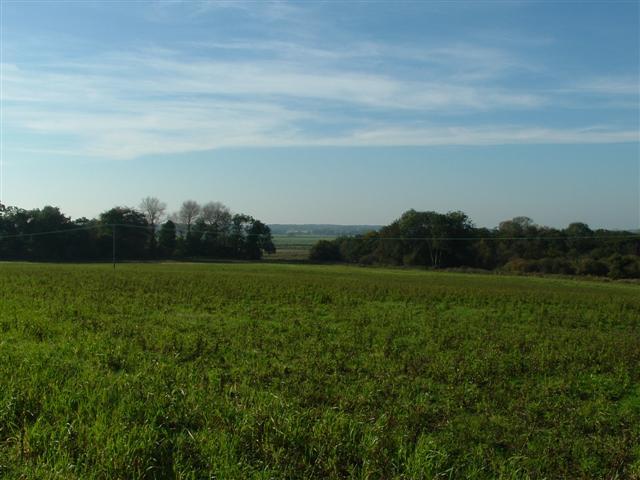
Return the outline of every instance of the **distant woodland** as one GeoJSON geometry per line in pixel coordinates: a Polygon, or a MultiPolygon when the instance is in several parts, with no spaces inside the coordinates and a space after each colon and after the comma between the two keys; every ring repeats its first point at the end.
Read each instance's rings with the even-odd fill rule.
{"type": "Polygon", "coordinates": [[[529,217],[518,217],[503,222],[495,229],[477,228],[465,213],[457,211],[444,214],[435,212],[409,210],[389,225],[363,235],[338,237],[334,240],[322,240],[315,244],[310,253],[311,260],[325,262],[342,262],[368,264],[419,266],[434,268],[474,268],[488,270],[500,270],[518,273],[533,273],[605,276],[612,278],[640,278],[640,235],[629,232],[600,229],[594,230],[584,223],[572,223],[563,230],[536,225],[529,217]]]}
{"type": "MultiPolygon", "coordinates": [[[[311,248],[309,259],[315,262],[339,262],[374,265],[419,266],[437,269],[452,268],[498,270],[516,273],[532,273],[604,276],[612,278],[640,278],[640,235],[630,231],[594,230],[584,223],[572,223],[563,230],[537,225],[529,217],[518,217],[503,222],[495,229],[477,228],[465,213],[458,211],[444,213],[410,210],[389,225],[361,234],[340,236],[333,240],[320,240],[311,248]]],[[[62,261],[97,261],[112,260],[115,251],[117,260],[139,260],[200,258],[258,260],[276,250],[269,226],[248,215],[232,213],[229,208],[217,201],[201,205],[194,201],[185,201],[177,212],[167,216],[165,204],[154,197],[146,197],[137,208],[115,207],[93,219],[81,218],[73,220],[54,206],[30,210],[0,205],[0,260],[62,261]]]]}
{"type": "Polygon", "coordinates": [[[0,205],[0,259],[47,261],[84,261],[112,259],[114,251],[118,260],[170,259],[201,257],[227,259],[239,259],[258,260],[265,253],[274,253],[275,249],[268,226],[248,215],[234,214],[223,204],[216,202],[201,205],[194,201],[184,201],[179,211],[169,216],[165,215],[166,205],[153,197],[144,198],[138,208],[116,207],[104,212],[94,219],[81,218],[74,220],[63,214],[58,207],[46,206],[41,209],[28,210],[0,205]]]}

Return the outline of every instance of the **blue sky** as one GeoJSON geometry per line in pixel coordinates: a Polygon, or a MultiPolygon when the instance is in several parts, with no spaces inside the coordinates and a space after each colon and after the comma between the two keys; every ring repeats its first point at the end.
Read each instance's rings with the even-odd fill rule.
{"type": "Polygon", "coordinates": [[[505,2],[232,2],[210,1],[104,2],[2,1],[2,202],[30,208],[54,203],[72,216],[94,216],[116,204],[134,206],[148,194],[165,200],[174,211],[183,199],[218,200],[270,223],[389,223],[406,209],[466,211],[478,225],[491,226],[517,215],[528,215],[541,224],[561,226],[582,220],[595,227],[636,228],[640,225],[639,76],[639,2],[505,2]]]}

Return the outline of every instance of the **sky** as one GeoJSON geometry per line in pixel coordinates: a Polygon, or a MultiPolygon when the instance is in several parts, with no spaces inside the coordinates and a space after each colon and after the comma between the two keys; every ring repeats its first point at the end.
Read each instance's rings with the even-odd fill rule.
{"type": "Polygon", "coordinates": [[[561,227],[578,220],[597,228],[638,228],[640,224],[640,5],[638,1],[464,1],[274,2],[176,1],[0,1],[1,203],[28,208],[56,205],[71,217],[93,217],[116,205],[136,207],[144,196],[157,196],[175,212],[183,200],[217,201],[269,223],[387,224],[409,209],[466,212],[477,225],[491,227],[514,216],[527,215],[539,224],[561,227]]]}

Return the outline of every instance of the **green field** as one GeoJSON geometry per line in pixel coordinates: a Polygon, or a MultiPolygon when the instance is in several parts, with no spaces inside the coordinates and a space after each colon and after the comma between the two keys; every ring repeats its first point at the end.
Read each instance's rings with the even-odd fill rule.
{"type": "Polygon", "coordinates": [[[276,261],[296,260],[297,261],[308,260],[310,251],[313,245],[322,240],[332,240],[336,238],[335,236],[298,234],[294,235],[273,235],[273,242],[276,247],[276,254],[265,255],[265,260],[276,261]]]}
{"type": "Polygon", "coordinates": [[[434,478],[531,479],[575,478],[640,479],[640,286],[615,283],[381,269],[263,264],[175,264],[119,265],[115,271],[106,265],[49,265],[0,263],[0,475],[1,479],[274,478],[430,479],[434,478]]]}

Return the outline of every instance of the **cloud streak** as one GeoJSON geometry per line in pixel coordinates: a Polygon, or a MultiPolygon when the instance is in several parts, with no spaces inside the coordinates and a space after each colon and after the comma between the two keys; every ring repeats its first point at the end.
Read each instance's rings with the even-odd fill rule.
{"type": "MultiPolygon", "coordinates": [[[[35,64],[6,63],[2,65],[3,93],[2,104],[6,128],[42,139],[67,138],[70,147],[58,151],[116,159],[128,159],[146,155],[191,152],[225,147],[433,145],[488,145],[522,143],[610,143],[639,141],[636,130],[587,125],[559,128],[536,125],[515,125],[496,122],[468,123],[467,117],[514,111],[539,111],[558,100],[553,94],[502,87],[495,79],[512,70],[528,73],[536,68],[499,49],[454,45],[422,50],[371,43],[335,50],[285,42],[237,42],[190,45],[209,55],[190,56],[183,45],[170,49],[141,50],[123,54],[105,54],[93,61],[42,62],[35,64]],[[391,60],[413,61],[411,76],[391,60]],[[379,59],[394,66],[386,69],[371,68],[379,59]],[[232,51],[232,55],[210,55],[211,50],[232,51]]],[[[602,78],[585,81],[562,94],[634,96],[635,92],[628,78],[602,78]]]]}

